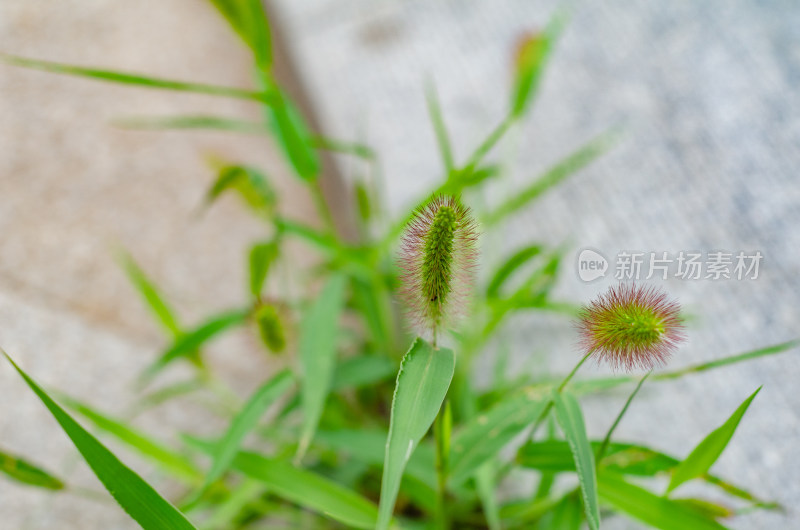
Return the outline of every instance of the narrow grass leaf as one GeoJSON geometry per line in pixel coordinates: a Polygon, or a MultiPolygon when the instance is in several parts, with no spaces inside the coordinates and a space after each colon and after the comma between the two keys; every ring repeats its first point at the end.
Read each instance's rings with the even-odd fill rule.
{"type": "Polygon", "coordinates": [[[23,371],[4,351],[3,353],[31,389],[49,410],[69,437],[95,474],[109,492],[125,511],[145,530],[191,530],[195,528],[182,513],[160,495],[136,473],[126,466],[100,442],[82,427],[23,371]]]}
{"type": "Polygon", "coordinates": [[[495,462],[489,462],[478,468],[475,474],[475,482],[477,490],[485,516],[487,525],[490,530],[501,530],[501,522],[496,495],[497,483],[497,472],[495,462]]]}
{"type": "Polygon", "coordinates": [[[732,437],[742,418],[752,401],[761,389],[761,386],[747,398],[728,419],[723,425],[713,431],[702,441],[695,448],[684,461],[682,461],[674,471],[667,489],[668,494],[686,481],[706,474],[722,453],[732,437]]]}
{"type": "Polygon", "coordinates": [[[331,277],[314,303],[307,311],[301,323],[299,345],[299,358],[302,375],[301,399],[303,411],[303,421],[301,435],[296,458],[300,460],[309,446],[319,423],[332,384],[336,361],[338,326],[345,299],[346,278],[340,274],[336,274],[331,277]]]}
{"type": "Polygon", "coordinates": [[[249,267],[249,284],[250,292],[254,297],[259,298],[263,289],[264,284],[270,268],[274,261],[278,258],[280,250],[278,241],[269,241],[256,244],[251,247],[248,257],[249,267]]]}
{"type": "Polygon", "coordinates": [[[272,97],[265,92],[257,92],[236,88],[197,83],[190,83],[145,76],[137,74],[99,69],[87,68],[47,61],[29,59],[0,53],[0,60],[13,65],[39,70],[123,84],[135,85],[149,88],[188,92],[241,99],[254,100],[271,105],[272,97]]]}
{"type": "Polygon", "coordinates": [[[332,390],[340,390],[374,385],[386,380],[397,372],[397,363],[388,357],[376,355],[364,355],[349,358],[339,363],[335,368],[332,390]]]}
{"type": "Polygon", "coordinates": [[[175,116],[136,116],[116,118],[112,121],[112,125],[125,129],[158,130],[212,130],[233,132],[247,134],[259,134],[264,135],[269,132],[262,123],[244,121],[235,119],[208,115],[177,115],[175,116]]]}
{"type": "Polygon", "coordinates": [[[178,337],[141,376],[140,383],[146,383],[166,366],[170,363],[181,358],[189,358],[195,362],[201,362],[197,356],[198,349],[212,338],[229,328],[243,323],[250,314],[250,309],[230,311],[214,317],[196,328],[178,337]]]}
{"type": "Polygon", "coordinates": [[[494,224],[500,221],[530,204],[556,185],[586,166],[611,148],[619,138],[619,133],[615,130],[601,134],[551,168],[531,184],[517,192],[486,217],[485,221],[487,225],[494,224]]]}
{"type": "Polygon", "coordinates": [[[455,486],[465,481],[487,462],[496,456],[498,452],[524,430],[535,422],[547,405],[548,400],[546,395],[532,392],[510,397],[494,406],[489,411],[478,414],[454,433],[450,455],[450,485],[455,486]]]}
{"type": "Polygon", "coordinates": [[[435,88],[431,82],[426,88],[426,99],[428,111],[434,130],[441,157],[445,167],[445,171],[448,176],[454,168],[454,163],[451,145],[449,137],[442,113],[439,99],[435,88]]]}
{"type": "Polygon", "coordinates": [[[577,490],[564,496],[553,508],[553,510],[543,517],[537,530],[580,530],[583,519],[583,511],[577,490]]]}
{"type": "Polygon", "coordinates": [[[698,373],[745,361],[747,361],[761,357],[768,356],[784,352],[800,346],[800,340],[794,340],[754,350],[740,354],[726,357],[708,362],[695,365],[675,371],[654,375],[653,379],[661,380],[674,379],[690,374],[698,373]]]}
{"type": "Polygon", "coordinates": [[[133,259],[129,254],[124,253],[120,255],[120,261],[130,281],[135,287],[146,303],[148,307],[168,334],[174,337],[180,336],[181,330],[178,320],[173,311],[155,285],[133,259]]]}
{"type": "Polygon", "coordinates": [[[273,212],[277,199],[276,194],[266,176],[260,171],[254,167],[238,165],[232,165],[221,168],[216,179],[206,195],[205,203],[210,206],[224,191],[235,190],[247,206],[257,213],[268,216],[273,212]]]}
{"type": "Polygon", "coordinates": [[[445,348],[435,349],[421,338],[417,338],[404,357],[398,372],[391,411],[390,426],[386,444],[377,530],[386,530],[389,526],[400,485],[407,463],[422,438],[430,428],[441,407],[452,379],[455,367],[455,357],[453,351],[445,348]]]}
{"type": "Polygon", "coordinates": [[[62,395],[60,399],[67,407],[87,419],[99,429],[113,436],[130,447],[174,477],[190,484],[195,483],[201,478],[201,474],[188,459],[160,443],[153,440],[148,436],[138,431],[121,420],[106,415],[87,405],[62,395]]]}
{"type": "Polygon", "coordinates": [[[298,177],[307,182],[315,181],[319,173],[320,167],[319,160],[310,140],[311,136],[310,130],[300,112],[286,96],[275,88],[276,103],[265,110],[270,128],[298,177]]]}
{"type": "Polygon", "coordinates": [[[654,494],[638,486],[628,483],[619,476],[609,473],[601,473],[598,477],[599,494],[602,501],[616,511],[627,515],[650,526],[662,530],[724,530],[725,527],[684,504],[654,494]]]}
{"type": "Polygon", "coordinates": [[[521,117],[529,107],[535,96],[549,55],[564,26],[564,15],[559,12],[551,20],[544,32],[527,36],[519,45],[517,57],[517,67],[511,101],[512,114],[516,117],[521,117]]]}
{"type": "Polygon", "coordinates": [[[540,254],[542,250],[541,245],[530,245],[522,248],[509,257],[495,272],[490,281],[486,290],[487,297],[497,297],[502,287],[505,282],[516,270],[527,262],[540,254]]]}
{"type": "Polygon", "coordinates": [[[30,485],[51,490],[60,490],[66,486],[62,481],[43,469],[25,460],[2,451],[0,451],[0,471],[16,481],[30,485]]]}
{"type": "Polygon", "coordinates": [[[233,462],[233,468],[251,478],[261,481],[273,493],[300,506],[325,515],[351,528],[370,529],[375,527],[377,516],[377,507],[371,502],[349,489],[337,483],[312,472],[296,468],[289,463],[281,460],[267,458],[257,454],[248,452],[240,452],[233,462]]]}
{"type": "Polygon", "coordinates": [[[564,433],[573,456],[584,502],[584,507],[589,527],[593,530],[598,530],[600,523],[599,504],[597,494],[597,482],[593,452],[587,436],[582,412],[576,398],[568,392],[553,392],[553,399],[556,417],[564,433]]]}

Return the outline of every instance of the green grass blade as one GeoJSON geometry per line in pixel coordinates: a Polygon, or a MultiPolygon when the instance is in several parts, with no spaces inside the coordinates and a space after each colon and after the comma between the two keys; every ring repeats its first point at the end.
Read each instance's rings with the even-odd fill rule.
{"type": "Polygon", "coordinates": [[[302,374],[301,400],[303,411],[303,424],[296,459],[300,460],[309,446],[319,423],[332,384],[336,361],[338,328],[340,316],[344,305],[347,280],[342,274],[336,274],[331,277],[314,303],[308,310],[301,322],[299,344],[299,358],[302,374]]]}
{"type": "Polygon", "coordinates": [[[713,520],[705,517],[692,508],[664,497],[658,496],[644,489],[629,483],[617,476],[609,473],[601,473],[598,477],[599,495],[604,504],[608,505],[616,511],[627,515],[648,525],[661,530],[723,530],[726,528],[713,520]]]}
{"type": "Polygon", "coordinates": [[[375,151],[368,146],[362,144],[338,140],[333,138],[318,136],[312,136],[309,140],[312,147],[316,149],[345,154],[349,154],[369,161],[374,161],[377,157],[375,151]]]}
{"type": "Polygon", "coordinates": [[[141,116],[123,117],[112,120],[112,125],[126,129],[161,130],[190,130],[194,129],[227,131],[248,134],[259,134],[263,135],[268,133],[267,129],[260,123],[207,115],[179,115],[173,116],[145,117],[141,116]]]}
{"type": "Polygon", "coordinates": [[[252,478],[260,480],[273,492],[283,498],[299,505],[327,516],[353,528],[371,529],[376,525],[377,509],[375,505],[354,492],[330,480],[308,471],[299,469],[284,461],[266,458],[254,453],[242,452],[234,460],[233,467],[238,471],[252,478]]]}
{"type": "Polygon", "coordinates": [[[120,260],[123,267],[131,282],[136,288],[153,314],[164,328],[171,336],[176,337],[181,334],[181,328],[175,315],[174,312],[164,299],[156,286],[132,258],[129,254],[125,253],[120,256],[120,260]]]}
{"type": "Polygon", "coordinates": [[[256,299],[260,298],[264,283],[272,264],[278,257],[280,252],[280,248],[277,241],[269,241],[256,244],[251,247],[248,257],[249,267],[249,284],[250,292],[256,299]]]}
{"type": "Polygon", "coordinates": [[[445,168],[446,174],[449,175],[454,168],[454,162],[451,145],[449,137],[442,113],[439,99],[435,87],[431,82],[426,89],[426,101],[429,114],[433,127],[439,149],[445,168]]]}
{"type": "Polygon", "coordinates": [[[600,525],[600,519],[594,456],[591,446],[587,437],[582,411],[577,400],[571,393],[563,392],[553,392],[554,409],[556,417],[564,433],[573,456],[580,484],[584,502],[584,507],[589,527],[593,530],[598,530],[600,525]]]}
{"type": "Polygon", "coordinates": [[[223,167],[219,172],[217,178],[207,193],[205,201],[207,206],[214,202],[223,192],[230,190],[236,190],[246,205],[259,214],[270,216],[278,199],[275,192],[266,176],[258,169],[248,166],[233,165],[223,167]]]}
{"type": "Polygon", "coordinates": [[[48,409],[74,444],[94,473],[124,510],[145,530],[191,530],[195,528],[182,513],[160,495],[136,473],[126,466],[100,442],[82,427],[23,371],[4,351],[3,353],[31,389],[48,409]]]}
{"type": "Polygon", "coordinates": [[[537,530],[580,530],[583,519],[583,510],[578,492],[574,491],[569,493],[563,497],[543,519],[537,530]]]}
{"type": "Polygon", "coordinates": [[[539,34],[531,35],[520,44],[517,60],[517,67],[511,101],[512,115],[518,118],[522,116],[535,98],[547,61],[556,42],[565,24],[563,13],[559,12],[552,18],[545,31],[539,34]]]}
{"type": "Polygon", "coordinates": [[[688,374],[698,373],[732,364],[759,358],[759,357],[772,355],[790,350],[800,346],[800,340],[792,340],[786,342],[754,350],[740,354],[719,359],[708,362],[695,365],[679,370],[655,375],[653,379],[662,380],[673,379],[681,377],[688,374]]]}
{"type": "Polygon", "coordinates": [[[682,461],[674,471],[667,489],[668,494],[686,481],[706,474],[722,453],[731,439],[742,418],[753,400],[761,389],[761,386],[747,398],[728,419],[724,424],[710,433],[704,440],[700,442],[684,461],[682,461]]]}
{"type": "Polygon", "coordinates": [[[2,451],[0,451],[0,471],[16,481],[22,483],[51,490],[60,490],[64,488],[65,483],[48,472],[25,460],[2,451]]]}
{"type": "Polygon", "coordinates": [[[489,283],[486,292],[487,297],[496,297],[499,293],[501,288],[504,283],[516,270],[527,262],[540,254],[542,250],[541,245],[530,245],[522,248],[509,257],[496,271],[489,283]]]}
{"type": "Polygon", "coordinates": [[[476,487],[483,509],[489,530],[501,530],[501,523],[499,509],[496,496],[497,482],[497,471],[493,462],[489,462],[478,468],[475,474],[475,479],[476,487]]]}
{"type": "Polygon", "coordinates": [[[88,420],[99,429],[111,435],[126,444],[173,476],[189,484],[197,483],[202,476],[200,473],[188,459],[138,431],[121,420],[110,417],[85,404],[62,395],[60,399],[68,408],[79,414],[88,420]]]}
{"type": "Polygon", "coordinates": [[[651,374],[652,370],[642,377],[632,393],[631,393],[623,407],[608,430],[606,435],[601,445],[596,454],[596,460],[600,461],[604,455],[613,434],[616,428],[624,416],[633,400],[638,393],[644,383],[651,374]]]}
{"type": "Polygon", "coordinates": [[[243,0],[244,5],[241,11],[244,15],[243,20],[249,37],[248,41],[253,51],[256,64],[262,72],[269,72],[272,66],[272,52],[271,33],[269,25],[262,1],[263,0],[243,0]]]}
{"type": "Polygon", "coordinates": [[[548,401],[544,395],[531,393],[511,397],[499,403],[486,412],[476,416],[454,433],[451,446],[450,459],[450,483],[454,486],[462,483],[475,473],[479,467],[496,456],[498,452],[525,429],[534,423],[546,406],[548,401]]]}
{"type": "MultiPolygon", "coordinates": [[[[363,429],[355,430],[341,429],[333,431],[320,431],[317,436],[316,442],[327,448],[342,452],[362,462],[381,467],[384,463],[386,449],[387,431],[375,429],[363,429]]],[[[434,448],[426,444],[420,444],[411,456],[405,470],[405,476],[413,478],[429,486],[433,491],[436,487],[435,456],[434,448]]]]}
{"type": "MultiPolygon", "coordinates": [[[[675,371],[655,374],[651,377],[651,381],[657,381],[674,379],[691,374],[698,373],[757,358],[782,353],[793,349],[800,345],[800,340],[793,340],[731,356],[724,357],[710,362],[694,365],[675,371]]],[[[573,391],[583,393],[608,390],[623,384],[631,383],[637,380],[632,377],[614,377],[610,378],[599,378],[573,382],[573,391]]]]}
{"type": "Polygon", "coordinates": [[[397,365],[395,361],[385,356],[368,355],[349,358],[339,363],[335,368],[332,390],[340,390],[348,388],[356,388],[374,385],[389,378],[397,372],[397,365]]]}
{"type": "Polygon", "coordinates": [[[556,185],[586,166],[610,149],[617,141],[620,135],[615,129],[598,136],[551,168],[531,184],[517,192],[486,217],[484,221],[488,225],[494,224],[525,207],[541,196],[556,185]]]}
{"type": "Polygon", "coordinates": [[[241,324],[246,320],[250,313],[250,309],[230,311],[214,317],[196,328],[178,337],[167,350],[165,350],[155,362],[145,370],[140,379],[140,383],[145,384],[166,366],[177,359],[189,357],[194,361],[199,362],[196,357],[198,349],[212,338],[229,328],[241,324]]]}
{"type": "Polygon", "coordinates": [[[288,370],[283,370],[262,385],[254,392],[234,419],[221,439],[214,455],[212,464],[204,483],[194,498],[199,498],[211,484],[222,476],[234,460],[241,444],[246,436],[256,425],[268,407],[289,390],[294,383],[292,373],[288,370]]]}
{"type": "Polygon", "coordinates": [[[398,372],[391,412],[390,426],[386,444],[377,530],[386,530],[389,526],[403,475],[408,461],[422,438],[430,428],[441,407],[452,379],[455,367],[455,357],[453,351],[445,348],[436,349],[418,337],[404,357],[398,372]]]}
{"type": "Polygon", "coordinates": [[[47,61],[29,59],[0,53],[0,60],[13,65],[55,73],[64,74],[122,84],[134,85],[149,88],[188,92],[241,99],[253,100],[272,105],[273,97],[265,92],[257,92],[236,88],[197,83],[191,83],[144,76],[142,75],[101,69],[87,68],[47,61]]]}
{"type": "MultiPolygon", "coordinates": [[[[240,451],[236,456],[232,464],[232,468],[246,476],[259,481],[267,486],[268,490],[280,497],[305,508],[320,513],[345,524],[349,527],[369,529],[374,528],[377,517],[377,507],[371,502],[349,489],[329,479],[310,471],[300,469],[283,460],[265,457],[256,453],[240,451]]],[[[208,454],[213,454],[216,449],[216,444],[202,441],[192,437],[185,437],[185,441],[193,447],[208,454]]]]}
{"type": "Polygon", "coordinates": [[[311,132],[300,112],[288,98],[277,89],[275,89],[276,103],[266,108],[267,121],[275,137],[298,177],[307,182],[315,181],[320,171],[320,164],[317,154],[311,144],[311,132]]]}

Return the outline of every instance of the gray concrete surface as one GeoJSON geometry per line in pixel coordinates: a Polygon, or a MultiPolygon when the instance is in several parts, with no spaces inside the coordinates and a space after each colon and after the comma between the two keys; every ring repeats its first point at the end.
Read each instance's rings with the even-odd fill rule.
{"type": "MultiPolygon", "coordinates": [[[[263,167],[286,198],[280,207],[302,218],[313,218],[311,204],[288,174],[275,147],[263,138],[199,132],[133,132],[112,128],[109,121],[120,116],[186,113],[215,113],[257,120],[258,108],[248,102],[122,87],[0,65],[0,345],[41,383],[77,396],[110,412],[120,412],[130,401],[133,378],[164,347],[164,340],[114,260],[113,251],[120,247],[128,249],[164,290],[187,325],[246,300],[246,245],[267,233],[232,197],[226,197],[200,217],[194,215],[213,176],[205,160],[210,154],[263,167]]],[[[0,51],[19,55],[85,65],[144,72],[157,76],[244,87],[250,86],[250,56],[209,3],[191,0],[122,3],[105,0],[46,1],[4,0],[0,3],[0,51]]],[[[37,462],[75,484],[98,491],[103,490],[50,415],[7,364],[0,365],[0,448],[37,462]]],[[[10,482],[0,476],[0,529],[132,529],[138,526],[109,500],[100,502],[72,494],[51,495],[10,482]]],[[[254,337],[246,332],[214,343],[208,353],[225,378],[243,396],[271,371],[254,337]]],[[[219,420],[187,400],[143,417],[136,426],[164,434],[163,423],[179,429],[207,432],[220,427],[219,420]]],[[[120,454],[167,492],[176,490],[124,449],[120,454]]],[[[307,262],[306,256],[295,249],[293,263],[307,262]]],[[[177,367],[170,375],[174,380],[188,374],[177,367]]]]}
{"type": "MultiPolygon", "coordinates": [[[[608,0],[571,3],[573,16],[554,55],[536,107],[525,125],[511,134],[511,141],[494,155],[509,166],[510,177],[490,191],[491,205],[587,140],[621,122],[629,134],[617,149],[553,192],[534,207],[514,217],[492,241],[484,241],[484,269],[524,242],[569,243],[573,250],[589,245],[612,257],[622,250],[678,252],[692,250],[761,251],[764,256],[757,281],[670,280],[666,286],[698,319],[691,324],[689,343],[674,357],[673,368],[797,337],[800,317],[800,229],[800,192],[796,173],[800,160],[800,6],[790,1],[633,2],[608,0]]],[[[329,135],[365,140],[381,153],[389,206],[398,215],[436,182],[442,169],[425,110],[424,79],[435,79],[458,158],[462,161],[500,119],[507,105],[513,48],[521,33],[544,26],[558,2],[517,0],[463,1],[274,0],[286,29],[293,37],[295,56],[329,135]]],[[[800,528],[800,472],[795,452],[800,435],[800,397],[795,390],[800,371],[797,351],[778,357],[668,384],[650,384],[619,428],[618,434],[683,456],[760,384],[765,386],[714,471],[788,506],[788,516],[756,512],[730,522],[733,529],[800,528]]],[[[515,369],[568,369],[576,361],[571,328],[563,319],[525,315],[506,326],[515,351],[515,369]]],[[[587,284],[577,279],[572,252],[558,289],[561,296],[576,301],[586,300],[612,283],[609,279],[587,284]]],[[[589,430],[601,436],[625,399],[623,392],[608,399],[585,401],[589,430]]],[[[608,528],[636,528],[635,524],[616,518],[608,528]]],[[[603,369],[588,367],[584,375],[602,374],[603,369]]],[[[466,197],[475,206],[481,198],[466,197]]]]}

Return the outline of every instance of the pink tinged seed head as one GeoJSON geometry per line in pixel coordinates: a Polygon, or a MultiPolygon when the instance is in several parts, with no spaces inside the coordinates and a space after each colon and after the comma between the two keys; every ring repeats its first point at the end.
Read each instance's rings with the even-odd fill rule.
{"type": "Polygon", "coordinates": [[[668,297],[666,293],[654,286],[638,286],[634,284],[618,284],[580,310],[577,326],[581,336],[580,343],[585,353],[598,361],[608,362],[614,370],[623,369],[629,371],[635,368],[647,370],[664,365],[678,345],[685,340],[679,304],[668,297]]]}
{"type": "Polygon", "coordinates": [[[401,271],[402,287],[400,293],[404,301],[411,321],[422,331],[436,331],[442,327],[453,323],[454,319],[462,313],[466,307],[474,278],[477,254],[476,246],[477,230],[469,209],[461,204],[457,198],[449,196],[435,196],[416,211],[414,216],[405,229],[398,261],[401,271]]]}

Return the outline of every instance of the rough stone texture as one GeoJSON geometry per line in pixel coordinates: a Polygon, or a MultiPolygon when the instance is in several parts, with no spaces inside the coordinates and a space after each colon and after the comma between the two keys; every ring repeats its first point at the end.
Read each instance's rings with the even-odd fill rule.
{"type": "MultiPolygon", "coordinates": [[[[210,113],[257,120],[259,109],[249,102],[125,87],[0,65],[0,345],[42,384],[71,394],[114,414],[131,402],[133,378],[166,343],[114,260],[114,250],[125,247],[160,285],[187,325],[246,301],[245,253],[248,243],[268,235],[267,230],[244,211],[233,197],[225,197],[201,216],[197,210],[214,175],[205,160],[210,155],[256,165],[266,170],[285,199],[281,207],[295,217],[313,220],[311,204],[285,168],[275,147],[264,138],[201,132],[145,132],[117,130],[108,123],[119,116],[210,113]]],[[[155,76],[245,87],[250,86],[250,56],[210,3],[195,0],[123,2],[104,0],[45,1],[3,0],[0,4],[0,51],[29,57],[148,73],[155,76]]],[[[100,486],[51,417],[5,361],[0,365],[0,449],[27,457],[74,483],[100,491],[100,486]]],[[[0,527],[11,529],[106,529],[139,527],[106,497],[101,503],[72,494],[52,495],[8,481],[0,475],[0,527]]],[[[215,342],[209,352],[211,362],[242,396],[271,372],[254,336],[245,332],[215,342]]],[[[181,430],[211,433],[222,425],[191,400],[138,418],[136,426],[168,437],[181,430]]],[[[123,450],[124,459],[170,493],[174,486],[158,479],[151,468],[123,450]]],[[[185,378],[189,372],[177,366],[166,379],[185,378]]],[[[308,258],[294,249],[292,270],[308,258]]]]}
{"type": "MultiPolygon", "coordinates": [[[[493,204],[587,140],[615,124],[624,123],[628,135],[615,150],[511,220],[500,236],[484,242],[485,269],[514,248],[529,242],[570,243],[569,265],[557,288],[564,299],[586,300],[610,285],[609,279],[585,285],[574,271],[577,248],[592,246],[611,258],[621,250],[680,252],[694,250],[761,251],[764,256],[757,281],[670,280],[666,286],[694,314],[689,343],[675,358],[672,367],[708,360],[797,337],[800,314],[800,229],[800,189],[796,182],[800,153],[800,52],[800,8],[793,2],[722,1],[663,3],[608,0],[579,3],[554,55],[534,112],[494,157],[509,166],[511,177],[491,190],[488,202],[493,204]]],[[[366,141],[381,153],[388,203],[396,215],[423,196],[442,172],[426,113],[423,88],[426,77],[435,80],[459,161],[500,121],[507,104],[513,48],[521,33],[544,26],[557,3],[525,0],[371,2],[367,0],[276,1],[287,32],[293,36],[295,57],[329,135],[366,141]]],[[[791,528],[800,525],[795,506],[800,494],[800,471],[794,451],[800,432],[800,397],[794,390],[800,372],[796,352],[667,384],[650,384],[619,428],[618,435],[684,455],[712,428],[718,426],[759,384],[765,386],[714,471],[788,506],[788,516],[757,512],[735,519],[732,528],[791,528]]],[[[514,368],[567,370],[576,361],[570,326],[563,318],[525,315],[506,326],[516,352],[514,368]]],[[[585,401],[590,432],[601,436],[625,399],[626,388],[608,399],[585,401]]],[[[637,527],[617,517],[608,527],[637,527]]],[[[466,197],[480,208],[483,197],[466,197]]],[[[588,367],[583,375],[597,374],[601,369],[588,367]]]]}

